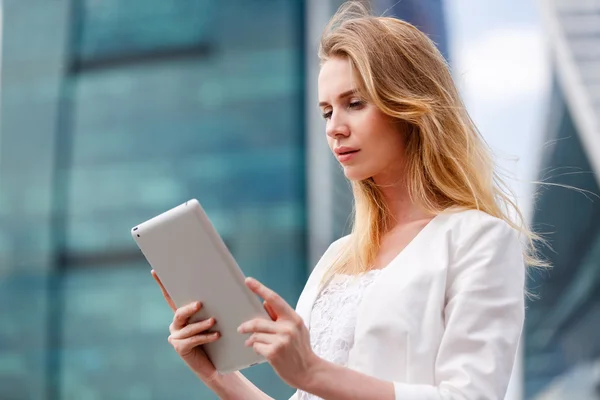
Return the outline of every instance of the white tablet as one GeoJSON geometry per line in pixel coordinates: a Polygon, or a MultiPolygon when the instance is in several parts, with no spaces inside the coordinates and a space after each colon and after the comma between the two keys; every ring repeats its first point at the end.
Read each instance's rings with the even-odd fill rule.
{"type": "Polygon", "coordinates": [[[217,341],[204,345],[204,349],[217,370],[221,373],[233,372],[266,361],[243,343],[250,336],[239,334],[236,329],[244,322],[257,317],[270,319],[258,297],[246,287],[244,275],[197,200],[192,199],[133,228],[131,234],[148,262],[158,275],[165,288],[178,308],[194,301],[202,301],[203,308],[189,320],[193,322],[214,317],[217,323],[210,331],[220,331],[221,336],[217,341]]]}

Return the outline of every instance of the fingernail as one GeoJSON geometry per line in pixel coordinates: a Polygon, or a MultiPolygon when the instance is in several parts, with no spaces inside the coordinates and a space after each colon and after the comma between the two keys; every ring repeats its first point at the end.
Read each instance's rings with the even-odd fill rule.
{"type": "Polygon", "coordinates": [[[240,333],[243,333],[243,326],[239,326],[237,330],[239,334],[240,333]]]}

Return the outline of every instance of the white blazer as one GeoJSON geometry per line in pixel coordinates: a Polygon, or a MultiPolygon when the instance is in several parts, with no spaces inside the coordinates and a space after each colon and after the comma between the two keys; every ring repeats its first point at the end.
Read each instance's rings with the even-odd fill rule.
{"type": "MultiPolygon", "coordinates": [[[[394,383],[395,400],[504,400],[524,322],[524,294],[525,266],[518,232],[503,221],[476,210],[440,213],[395,257],[368,288],[359,307],[355,331],[355,342],[346,367],[394,383]]],[[[321,279],[347,240],[347,235],[331,245],[313,270],[297,303],[296,311],[310,328],[310,312],[319,292],[321,279]]],[[[298,399],[296,393],[290,400],[298,399]]]]}

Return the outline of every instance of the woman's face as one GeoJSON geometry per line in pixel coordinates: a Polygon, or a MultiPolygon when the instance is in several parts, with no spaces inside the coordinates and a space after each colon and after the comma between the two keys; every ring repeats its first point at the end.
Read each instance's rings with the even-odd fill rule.
{"type": "Polygon", "coordinates": [[[405,144],[404,133],[400,131],[398,123],[394,124],[391,118],[382,113],[375,105],[367,103],[356,92],[357,87],[350,62],[346,58],[336,57],[326,61],[321,68],[318,81],[319,104],[326,122],[326,131],[329,147],[342,166],[346,177],[350,180],[359,181],[373,177],[378,184],[395,183],[402,174],[405,144]]]}

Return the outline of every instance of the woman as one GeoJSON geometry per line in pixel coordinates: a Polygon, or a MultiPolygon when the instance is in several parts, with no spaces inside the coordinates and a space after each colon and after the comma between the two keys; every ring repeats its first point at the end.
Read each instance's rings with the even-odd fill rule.
{"type": "MultiPolygon", "coordinates": [[[[489,153],[462,104],[444,59],[429,38],[409,24],[392,18],[372,17],[357,3],[343,6],[327,27],[320,45],[319,105],[326,120],[326,139],[352,185],[355,204],[353,233],[333,243],[312,272],[295,310],[278,295],[252,278],[247,280],[248,287],[263,298],[273,321],[258,319],[241,324],[239,331],[250,336],[246,343],[263,356],[286,383],[298,389],[293,399],[370,400],[504,399],[523,324],[525,260],[534,265],[542,264],[521,245],[520,236],[527,238],[529,246],[536,237],[520,223],[512,223],[509,215],[521,215],[502,190],[489,153]]],[[[218,334],[204,333],[214,325],[213,319],[187,325],[187,319],[202,306],[196,302],[176,310],[169,341],[200,379],[223,399],[269,399],[240,373],[219,376],[198,345],[218,340],[218,334]]],[[[174,306],[161,284],[166,299],[174,306]]]]}

